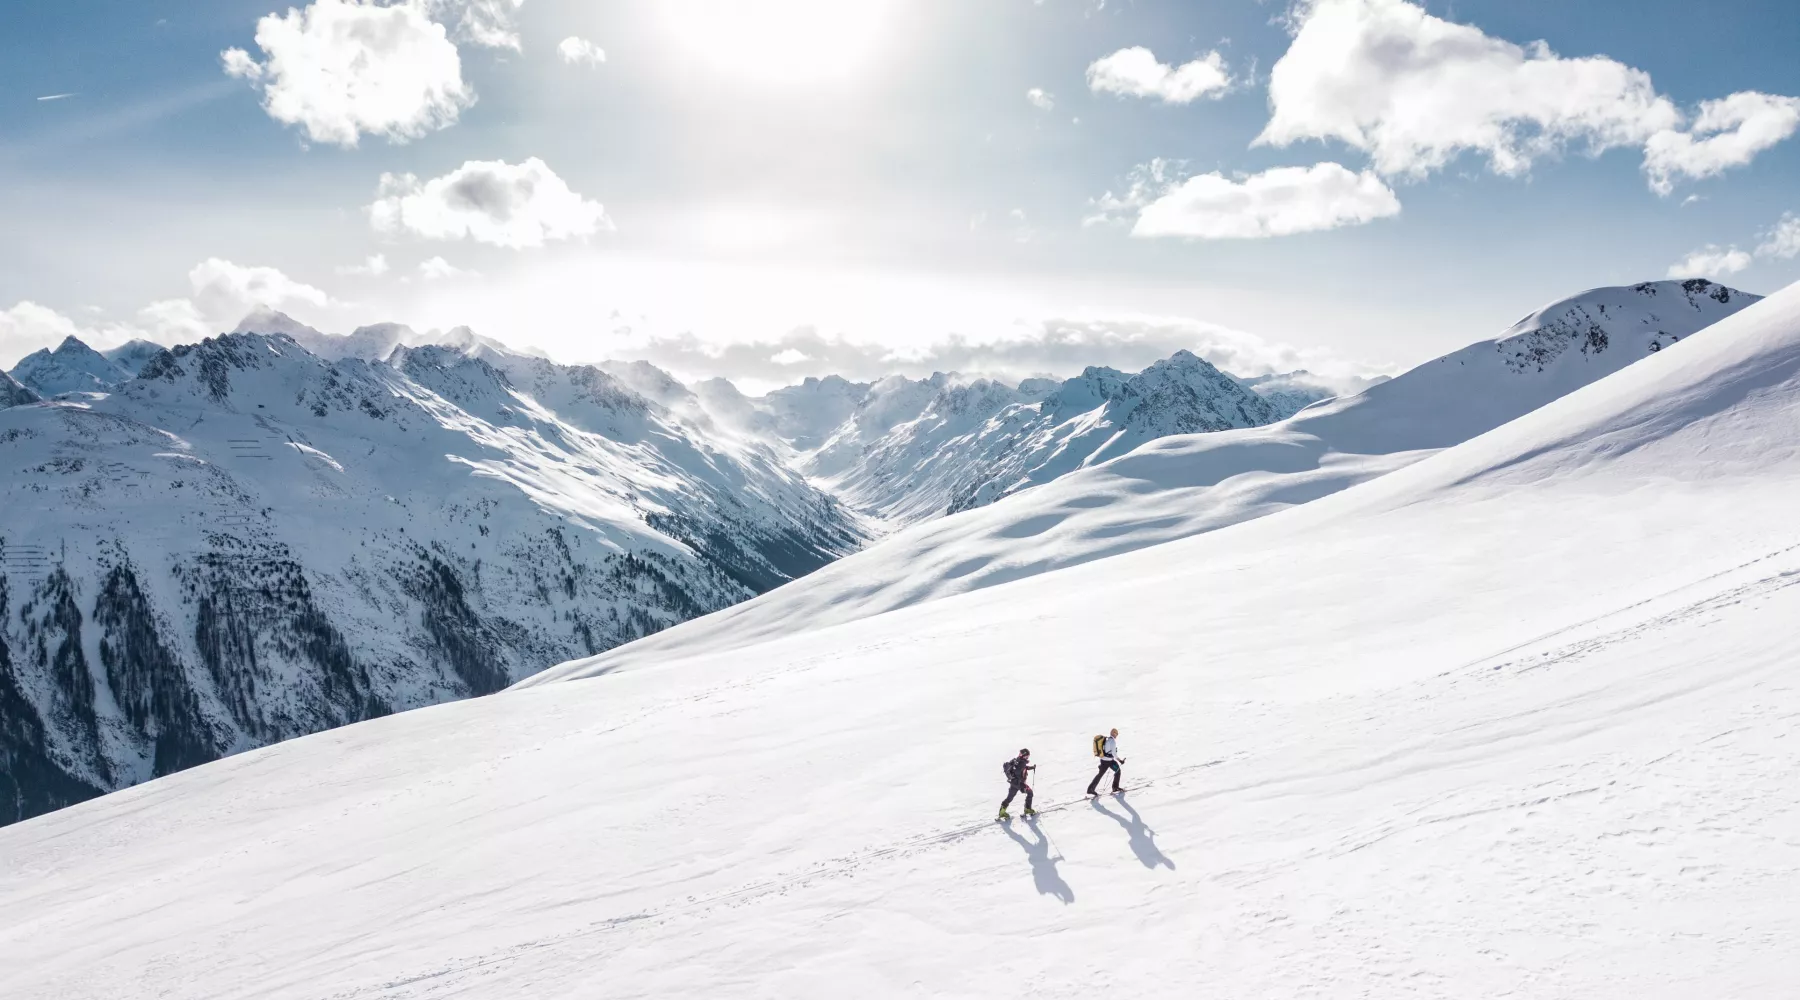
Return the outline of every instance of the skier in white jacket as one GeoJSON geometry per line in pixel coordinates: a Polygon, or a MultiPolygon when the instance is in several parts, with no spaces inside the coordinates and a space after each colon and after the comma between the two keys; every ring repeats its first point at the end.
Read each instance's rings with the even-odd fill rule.
{"type": "Polygon", "coordinates": [[[1112,771],[1112,792],[1116,793],[1121,791],[1121,765],[1125,760],[1119,753],[1117,739],[1120,730],[1114,728],[1104,740],[1102,747],[1102,754],[1098,770],[1087,789],[1087,795],[1096,797],[1098,783],[1108,771],[1112,771]]]}

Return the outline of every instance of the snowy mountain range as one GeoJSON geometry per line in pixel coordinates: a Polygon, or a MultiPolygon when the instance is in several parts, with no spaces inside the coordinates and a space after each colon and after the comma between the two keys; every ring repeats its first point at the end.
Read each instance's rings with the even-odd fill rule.
{"type": "Polygon", "coordinates": [[[1255,426],[1276,422],[1283,414],[1253,390],[1189,352],[1183,351],[1134,375],[1096,366],[1052,388],[1040,380],[1014,387],[984,379],[963,382],[941,376],[921,383],[896,384],[894,379],[875,387],[804,466],[855,508],[900,525],[978,507],[1164,436],[1255,426]]]}
{"type": "Polygon", "coordinates": [[[0,409],[0,750],[12,788],[0,796],[0,819],[10,820],[255,746],[399,710],[495,691],[553,662],[598,651],[753,596],[849,553],[866,539],[859,519],[809,484],[763,444],[727,437],[646,399],[603,371],[470,347],[397,347],[382,361],[320,358],[286,334],[236,333],[156,354],[125,381],[77,341],[20,365],[41,391],[59,390],[63,400],[0,409]]]}
{"type": "Polygon", "coordinates": [[[1731,314],[1754,298],[1699,281],[1595,291],[1546,309],[1505,334],[1358,394],[1321,404],[1334,387],[1304,373],[1239,380],[1185,351],[1134,375],[1096,366],[1071,379],[1007,383],[948,374],[857,383],[830,376],[752,399],[722,379],[688,386],[642,361],[571,367],[505,349],[464,329],[425,336],[393,323],[332,337],[269,311],[248,317],[236,333],[168,352],[139,342],[101,353],[74,339],[26,358],[0,390],[17,405],[0,412],[0,496],[0,719],[17,818],[251,747],[393,711],[494,691],[567,660],[546,678],[587,674],[706,643],[845,621],[1255,517],[1383,473],[1508,420],[1731,314]],[[861,558],[831,565],[885,525],[911,525],[861,558]],[[729,608],[608,657],[614,646],[729,608]]]}
{"type": "Polygon", "coordinates": [[[135,340],[106,352],[96,351],[78,338],[69,336],[55,349],[42,349],[23,358],[11,371],[10,377],[45,398],[69,393],[104,392],[132,377],[152,357],[165,348],[147,341],[135,340]]]}
{"type": "MultiPolygon", "coordinates": [[[[1795,621],[1800,619],[1794,504],[1800,477],[1800,285],[1753,303],[1710,287],[1607,290],[1412,373],[1268,452],[1366,444],[1434,451],[1403,468],[1265,517],[881,614],[769,636],[746,632],[656,663],[383,718],[232,757],[0,830],[1,987],[9,997],[75,999],[127,996],[841,996],[848,989],[880,996],[1783,996],[1795,976],[1793,874],[1800,864],[1795,621]],[[996,823],[1001,761],[1032,747],[1037,817],[996,823]],[[1086,801],[1090,733],[1120,728],[1127,793],[1086,801]],[[1692,337],[1667,324],[1708,303],[1744,307],[1692,337]],[[1566,386],[1573,390],[1502,424],[1500,413],[1566,386]],[[1434,398],[1446,430],[1408,418],[1434,398]]],[[[1027,533],[999,558],[1024,563],[1047,542],[1027,533]]],[[[1108,501],[1129,508],[1157,494],[1125,492],[1108,501]]],[[[1154,533],[1156,512],[1118,521],[1154,533]]],[[[874,548],[838,565],[882,562],[874,548]]]]}
{"type": "Polygon", "coordinates": [[[1760,297],[1697,279],[1594,289],[1544,307],[1490,340],[1481,341],[1352,395],[1318,403],[1277,424],[1223,432],[1166,436],[993,506],[912,526],[888,536],[862,553],[762,597],[587,661],[562,665],[528,680],[527,685],[604,671],[855,620],[1217,529],[1306,503],[1419,461],[1445,448],[1467,441],[1652,355],[1754,304],[1760,297]]]}
{"type": "Polygon", "coordinates": [[[882,523],[900,526],[978,507],[1128,451],[1156,437],[1256,426],[1275,422],[1316,401],[1379,383],[1380,379],[1321,380],[1304,372],[1244,379],[1228,375],[1192,353],[1183,350],[1137,374],[1096,366],[1069,380],[1031,378],[1015,384],[945,372],[916,380],[897,375],[868,384],[835,377],[813,378],[759,398],[746,398],[721,379],[701,384],[697,398],[720,421],[791,449],[794,464],[847,504],[882,523]]]}

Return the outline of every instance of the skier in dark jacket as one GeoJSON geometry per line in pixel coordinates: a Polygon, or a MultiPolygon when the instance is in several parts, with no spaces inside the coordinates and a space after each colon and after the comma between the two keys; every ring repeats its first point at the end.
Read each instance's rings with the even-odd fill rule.
{"type": "Polygon", "coordinates": [[[1112,772],[1112,790],[1115,794],[1121,791],[1121,765],[1125,760],[1119,753],[1117,738],[1120,732],[1115,727],[1103,741],[1101,747],[1101,758],[1097,772],[1087,789],[1087,795],[1096,797],[1098,784],[1108,771],[1112,772]]]}
{"type": "Polygon", "coordinates": [[[1027,781],[1030,771],[1035,769],[1035,765],[1029,763],[1030,749],[1021,749],[1018,756],[1006,762],[1003,766],[1003,771],[1009,782],[1009,790],[999,809],[998,819],[1003,820],[1009,818],[1007,808],[1019,792],[1024,791],[1025,801],[1022,815],[1026,817],[1036,816],[1036,812],[1032,806],[1033,792],[1027,781]]]}

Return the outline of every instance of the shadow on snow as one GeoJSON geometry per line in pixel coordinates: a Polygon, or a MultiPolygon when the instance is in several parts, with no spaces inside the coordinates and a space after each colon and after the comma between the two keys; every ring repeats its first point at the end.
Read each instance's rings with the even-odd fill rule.
{"type": "Polygon", "coordinates": [[[1001,824],[1005,833],[1024,850],[1031,865],[1035,887],[1040,894],[1054,896],[1066,904],[1073,902],[1075,897],[1072,887],[1061,877],[1056,867],[1061,858],[1051,856],[1052,846],[1047,835],[1041,830],[1035,820],[1026,820],[1027,825],[1035,839],[1028,839],[1013,830],[1012,824],[1009,819],[1001,824]]]}
{"type": "Polygon", "coordinates": [[[1154,841],[1155,831],[1148,827],[1134,808],[1120,795],[1114,799],[1127,815],[1121,815],[1103,806],[1098,798],[1089,800],[1096,811],[1121,825],[1127,833],[1130,847],[1140,862],[1147,868],[1153,869],[1160,866],[1165,866],[1172,870],[1176,867],[1173,861],[1157,847],[1154,841]]]}

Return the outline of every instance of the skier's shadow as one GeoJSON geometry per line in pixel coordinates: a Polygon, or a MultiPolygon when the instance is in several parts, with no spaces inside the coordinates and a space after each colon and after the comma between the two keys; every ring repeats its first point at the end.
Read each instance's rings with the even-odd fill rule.
{"type": "Polygon", "coordinates": [[[1056,867],[1059,859],[1051,857],[1051,843],[1034,821],[1026,821],[1036,840],[1029,840],[1015,832],[1010,820],[1002,823],[1002,828],[1008,836],[1024,850],[1031,865],[1036,890],[1041,894],[1054,896],[1066,904],[1073,903],[1075,896],[1071,886],[1061,877],[1056,867]]]}
{"type": "Polygon", "coordinates": [[[1140,816],[1121,795],[1115,799],[1129,817],[1123,816],[1104,807],[1098,798],[1089,800],[1096,811],[1120,824],[1127,832],[1130,847],[1140,862],[1147,868],[1154,869],[1159,866],[1165,866],[1173,871],[1176,867],[1173,861],[1157,847],[1154,841],[1154,831],[1145,824],[1140,816]]]}

